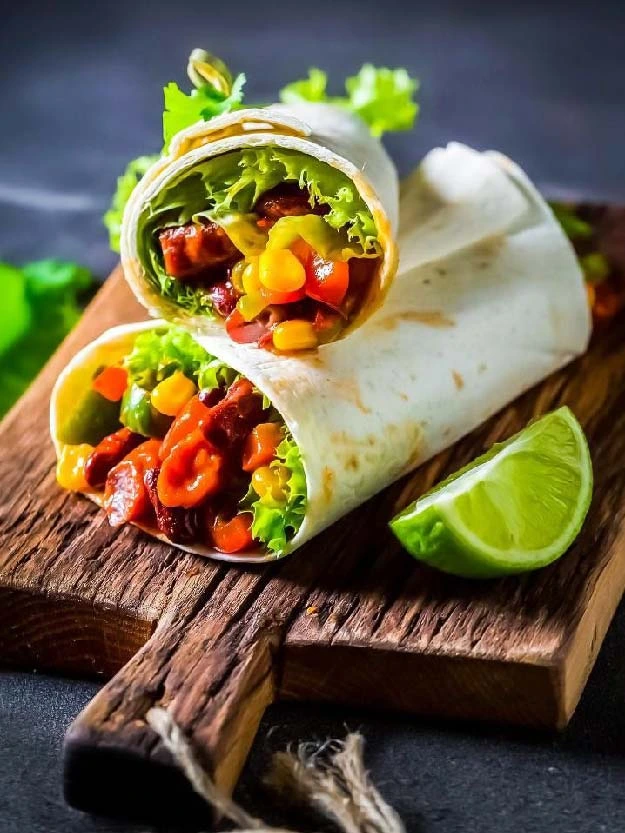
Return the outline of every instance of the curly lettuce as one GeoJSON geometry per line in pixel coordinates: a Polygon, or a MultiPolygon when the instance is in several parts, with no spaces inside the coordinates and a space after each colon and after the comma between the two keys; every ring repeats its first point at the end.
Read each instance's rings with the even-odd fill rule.
{"type": "Polygon", "coordinates": [[[380,137],[387,132],[412,130],[420,108],[414,99],[420,83],[411,77],[405,69],[377,68],[370,64],[365,64],[357,75],[347,78],[345,82],[346,96],[328,96],[326,91],[327,83],[327,74],[318,68],[310,68],[308,78],[288,84],[280,92],[280,98],[283,103],[290,104],[302,102],[325,102],[335,104],[359,116],[367,124],[373,136],[380,137]]]}
{"type": "Polygon", "coordinates": [[[176,327],[147,330],[136,337],[132,350],[124,359],[124,365],[128,373],[130,383],[150,391],[161,381],[178,371],[194,381],[199,389],[211,389],[224,385],[228,386],[238,378],[237,372],[209,353],[195,341],[186,330],[176,327]]]}
{"type": "Polygon", "coordinates": [[[169,83],[164,89],[163,136],[165,149],[167,149],[173,137],[182,130],[200,121],[207,121],[214,117],[231,111],[239,107],[243,98],[243,87],[245,83],[245,75],[241,73],[234,80],[231,90],[226,94],[209,83],[205,83],[187,95],[173,82],[169,83]]]}
{"type": "Polygon", "coordinates": [[[249,509],[253,514],[252,533],[255,538],[265,544],[268,549],[277,556],[287,552],[287,542],[296,535],[303,521],[306,511],[307,497],[306,478],[301,453],[286,426],[283,440],[278,447],[276,459],[270,464],[273,469],[284,465],[290,472],[286,485],[286,495],[283,501],[275,501],[270,497],[258,498],[249,504],[249,509]]]}
{"type": "Polygon", "coordinates": [[[109,243],[112,250],[116,252],[120,252],[120,239],[122,218],[125,206],[138,183],[152,165],[159,159],[159,154],[141,156],[131,161],[127,166],[122,175],[118,177],[116,190],[113,196],[110,207],[104,215],[103,222],[109,233],[109,243]]]}

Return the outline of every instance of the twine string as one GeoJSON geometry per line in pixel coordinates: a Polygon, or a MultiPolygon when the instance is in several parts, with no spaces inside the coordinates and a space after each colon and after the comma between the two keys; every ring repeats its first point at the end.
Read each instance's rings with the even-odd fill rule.
{"type": "MultiPolygon", "coordinates": [[[[283,800],[311,808],[336,823],[343,833],[406,833],[403,823],[393,808],[386,802],[372,782],[364,764],[364,737],[358,733],[349,733],[344,741],[329,741],[320,747],[309,744],[300,744],[295,752],[291,750],[275,754],[265,783],[283,800]]],[[[249,814],[233,800],[218,789],[199,761],[190,743],[167,710],[155,706],[147,712],[146,720],[159,737],[187,778],[195,791],[221,816],[230,820],[241,833],[295,833],[288,830],[273,827],[249,814]]]]}

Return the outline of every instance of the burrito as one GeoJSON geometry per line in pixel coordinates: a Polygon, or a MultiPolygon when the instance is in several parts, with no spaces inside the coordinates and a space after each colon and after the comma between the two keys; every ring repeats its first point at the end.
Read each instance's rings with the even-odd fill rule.
{"type": "Polygon", "coordinates": [[[432,151],[402,189],[402,221],[398,237],[403,263],[383,305],[345,341],[326,344],[316,352],[293,356],[264,352],[252,344],[235,344],[223,333],[196,335],[160,320],[110,330],[76,356],[58,380],[51,402],[51,430],[58,457],[58,479],[62,486],[83,493],[103,506],[113,526],[131,522],[185,550],[217,558],[244,561],[278,558],[294,550],[349,511],[480,424],[510,400],[585,350],[590,332],[590,318],[583,277],[572,248],[548,207],[519,168],[501,155],[477,153],[459,144],[432,151]]]}
{"type": "MultiPolygon", "coordinates": [[[[205,336],[226,331],[230,339],[285,353],[309,350],[338,339],[362,324],[380,304],[397,271],[398,176],[394,166],[381,143],[363,119],[340,104],[299,100],[260,108],[237,109],[194,123],[166,138],[166,153],[146,171],[126,205],[121,226],[120,251],[125,276],[137,297],[153,317],[162,317],[205,336]]],[[[410,125],[417,107],[412,105],[410,125]]]]}

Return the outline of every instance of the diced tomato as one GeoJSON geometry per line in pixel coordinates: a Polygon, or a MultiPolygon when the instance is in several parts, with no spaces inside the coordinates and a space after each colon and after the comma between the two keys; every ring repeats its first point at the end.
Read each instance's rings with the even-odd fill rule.
{"type": "Polygon", "coordinates": [[[273,220],[267,217],[261,217],[257,222],[257,227],[263,230],[266,230],[270,228],[275,224],[275,220],[273,220]]]}
{"type": "Polygon", "coordinates": [[[251,532],[252,522],[252,515],[249,513],[235,515],[231,520],[226,520],[221,516],[217,516],[213,523],[211,532],[214,546],[220,551],[226,553],[234,553],[239,552],[248,548],[252,545],[254,540],[251,532]]]}
{"type": "Polygon", "coordinates": [[[261,338],[266,334],[267,330],[266,326],[262,323],[258,321],[246,322],[237,308],[228,317],[225,323],[228,334],[232,340],[238,343],[258,343],[261,338]]]}
{"type": "Polygon", "coordinates": [[[266,465],[274,459],[276,450],[282,439],[282,434],[279,424],[271,423],[262,423],[253,428],[245,441],[242,459],[242,469],[247,472],[253,472],[256,468],[266,465]]]}
{"type": "Polygon", "coordinates": [[[292,252],[300,261],[306,268],[313,255],[313,249],[304,239],[300,237],[289,247],[292,252]]]}
{"type": "Polygon", "coordinates": [[[338,310],[347,292],[349,284],[349,267],[347,262],[326,260],[314,252],[307,266],[306,295],[338,310]]]}
{"type": "Polygon", "coordinates": [[[116,402],[121,400],[128,384],[128,376],[127,372],[123,367],[117,366],[111,366],[103,369],[95,378],[92,383],[92,388],[109,401],[116,402]]]}
{"type": "Polygon", "coordinates": [[[190,508],[196,506],[220,489],[224,458],[204,436],[201,430],[197,429],[177,444],[163,461],[157,484],[158,497],[165,506],[190,508]]]}
{"type": "Polygon", "coordinates": [[[162,460],[169,455],[174,446],[184,439],[194,430],[202,427],[208,421],[210,414],[210,408],[201,401],[198,396],[194,396],[184,407],[175,419],[164,438],[160,451],[160,456],[162,460]]]}
{"type": "Polygon", "coordinates": [[[130,460],[136,465],[138,469],[144,472],[150,469],[160,467],[160,449],[163,441],[155,439],[150,439],[138,446],[123,459],[130,460]]]}
{"type": "Polygon", "coordinates": [[[151,507],[144,481],[144,471],[131,460],[125,459],[112,468],[107,477],[104,495],[104,508],[107,514],[111,526],[117,527],[127,522],[139,521],[150,515],[151,507]]]}

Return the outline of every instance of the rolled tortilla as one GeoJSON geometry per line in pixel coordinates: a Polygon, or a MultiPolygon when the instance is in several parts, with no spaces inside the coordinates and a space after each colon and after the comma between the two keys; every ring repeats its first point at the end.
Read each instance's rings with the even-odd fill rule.
{"type": "Polygon", "coordinates": [[[192,329],[199,334],[211,335],[223,331],[224,319],[189,312],[161,294],[140,260],[142,241],[140,219],[143,211],[159,193],[182,174],[210,159],[241,149],[272,146],[304,154],[335,168],[351,180],[373,217],[381,250],[381,257],[376,273],[357,313],[342,332],[341,337],[362,323],[381,302],[397,270],[398,252],[395,237],[398,221],[398,179],[396,169],[379,140],[372,137],[363,121],[336,106],[325,104],[302,103],[295,105],[276,104],[262,109],[243,109],[191,126],[174,137],[167,156],[159,160],[144,176],[134,191],[125,209],[121,235],[121,258],[125,276],[135,295],[153,317],[162,317],[192,329]]]}
{"type": "MultiPolygon", "coordinates": [[[[545,202],[517,166],[498,154],[480,154],[459,144],[432,151],[403,189],[400,241],[405,262],[384,304],[347,342],[326,345],[316,353],[294,358],[269,354],[252,346],[233,344],[222,334],[197,338],[207,350],[250,379],[277,407],[301,451],[307,480],[307,512],[288,550],[294,550],[369,497],[478,426],[502,406],[585,350],[590,333],[590,318],[582,273],[569,243],[545,202]]],[[[57,383],[52,399],[51,430],[58,450],[58,427],[72,405],[77,384],[85,384],[97,366],[125,352],[136,331],[154,326],[154,322],[113,329],[77,355],[57,383]]],[[[264,552],[228,556],[199,546],[192,551],[223,560],[245,561],[269,558],[264,552]]]]}

